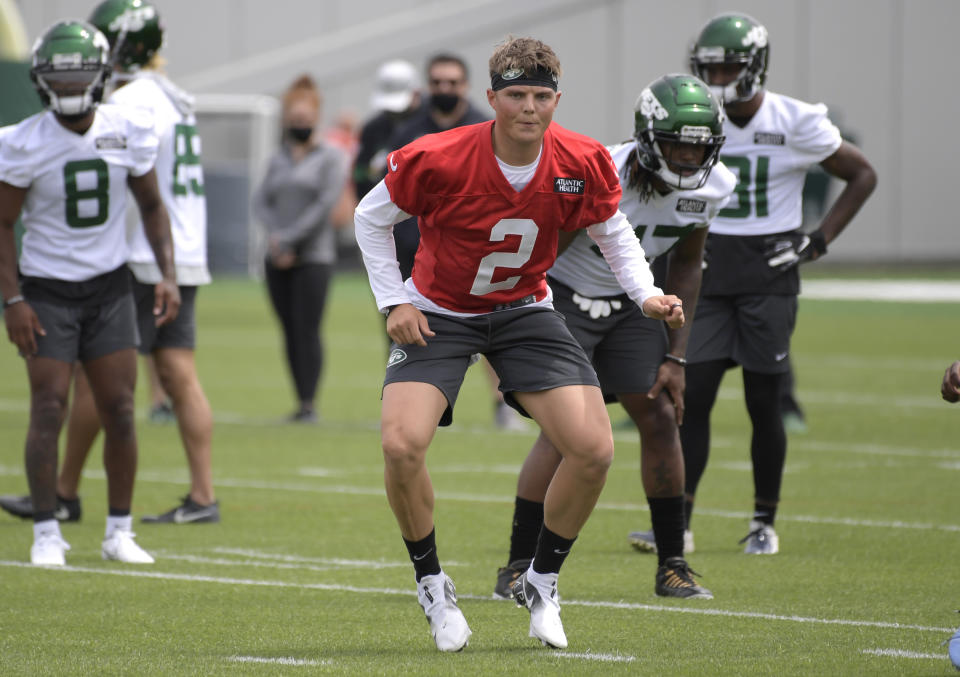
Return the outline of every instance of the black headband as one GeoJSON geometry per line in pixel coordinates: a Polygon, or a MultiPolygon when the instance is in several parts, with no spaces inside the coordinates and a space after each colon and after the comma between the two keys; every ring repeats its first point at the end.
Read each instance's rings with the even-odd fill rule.
{"type": "Polygon", "coordinates": [[[538,67],[537,69],[529,72],[519,68],[511,68],[499,73],[494,73],[491,77],[491,88],[495,91],[511,86],[535,86],[548,87],[554,91],[558,90],[558,79],[556,74],[546,68],[538,67]]]}

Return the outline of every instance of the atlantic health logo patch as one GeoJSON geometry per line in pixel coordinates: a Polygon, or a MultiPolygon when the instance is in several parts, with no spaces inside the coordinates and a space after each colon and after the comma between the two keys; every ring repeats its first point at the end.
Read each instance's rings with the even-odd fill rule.
{"type": "Polygon", "coordinates": [[[584,194],[585,180],[578,178],[554,177],[554,193],[576,194],[580,195],[584,194]]]}
{"type": "Polygon", "coordinates": [[[403,361],[407,358],[407,354],[402,350],[396,347],[390,354],[388,359],[387,368],[391,366],[395,365],[403,361]]]}

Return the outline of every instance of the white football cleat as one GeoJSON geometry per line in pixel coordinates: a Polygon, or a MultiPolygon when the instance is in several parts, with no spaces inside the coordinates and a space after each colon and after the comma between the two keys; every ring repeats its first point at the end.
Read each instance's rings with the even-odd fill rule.
{"type": "Polygon", "coordinates": [[[65,566],[65,551],[71,549],[70,545],[63,539],[59,531],[52,531],[42,533],[36,536],[30,552],[32,564],[38,566],[65,566]]]}
{"type": "Polygon", "coordinates": [[[424,611],[437,647],[441,652],[458,652],[468,645],[472,633],[457,603],[456,591],[452,580],[442,572],[438,574],[425,576],[417,583],[418,600],[424,611]]]}
{"type": "Polygon", "coordinates": [[[751,520],[749,527],[750,533],[739,542],[746,543],[744,552],[747,554],[766,554],[770,555],[778,553],[779,549],[779,541],[778,536],[772,526],[756,520],[751,520]]]}
{"type": "Polygon", "coordinates": [[[154,558],[139,546],[134,539],[135,533],[129,530],[121,529],[115,529],[102,541],[102,556],[104,560],[114,560],[126,563],[145,564],[151,564],[155,562],[154,558]]]}
{"type": "Polygon", "coordinates": [[[527,578],[533,569],[529,569],[513,583],[512,590],[514,598],[519,606],[525,606],[530,612],[529,636],[538,639],[545,645],[553,648],[564,649],[568,646],[567,640],[560,617],[560,608],[557,590],[558,574],[541,574],[534,572],[537,577],[546,584],[536,584],[527,578]]]}

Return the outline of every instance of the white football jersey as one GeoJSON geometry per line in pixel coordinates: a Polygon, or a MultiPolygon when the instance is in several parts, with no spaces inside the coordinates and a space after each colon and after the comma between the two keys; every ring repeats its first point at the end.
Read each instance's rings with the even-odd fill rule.
{"type": "Polygon", "coordinates": [[[726,119],[723,125],[726,140],[721,151],[721,160],[739,177],[735,193],[728,206],[722,210],[711,226],[711,232],[726,235],[762,235],[794,230],[802,225],[802,192],[807,169],[831,156],[843,142],[838,128],[828,119],[826,105],[810,104],[782,95],[766,91],[760,108],[747,125],[741,128],[726,119]]]}
{"type": "MultiPolygon", "coordinates": [[[[192,97],[181,91],[160,73],[141,71],[125,85],[112,93],[108,101],[121,105],[141,107],[152,111],[159,140],[159,151],[155,167],[161,196],[170,217],[178,284],[191,286],[208,284],[211,278],[207,265],[207,220],[203,170],[200,162],[201,142],[197,131],[192,97]]],[[[151,284],[161,281],[160,271],[138,215],[131,220],[129,235],[131,269],[140,282],[151,284]]]]}
{"type": "MultiPolygon", "coordinates": [[[[608,148],[620,174],[623,193],[619,207],[633,227],[649,261],[669,251],[695,228],[707,228],[720,209],[728,202],[736,184],[736,177],[720,163],[714,166],[704,187],[693,190],[674,190],[665,196],[656,191],[648,200],[641,200],[639,192],[626,186],[629,180],[627,168],[634,154],[635,142],[631,141],[608,148]]],[[[584,296],[603,297],[619,295],[623,292],[609,266],[592,240],[583,233],[579,233],[564,252],[560,255],[548,274],[584,296]]]]}
{"type": "Polygon", "coordinates": [[[142,176],[152,168],[156,159],[158,142],[149,112],[104,104],[97,108],[92,125],[83,136],[68,130],[48,111],[36,114],[5,130],[0,142],[0,180],[27,190],[21,216],[25,230],[19,267],[23,275],[70,281],[83,281],[113,270],[126,263],[128,256],[125,221],[129,176],[142,176]]]}

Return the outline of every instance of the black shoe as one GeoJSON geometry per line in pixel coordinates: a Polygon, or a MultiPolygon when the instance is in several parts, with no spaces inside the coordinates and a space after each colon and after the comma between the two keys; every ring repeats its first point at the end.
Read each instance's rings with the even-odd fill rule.
{"type": "Polygon", "coordinates": [[[219,505],[217,501],[207,505],[198,504],[187,495],[182,500],[182,504],[161,515],[141,517],[141,523],[166,523],[177,524],[200,523],[218,523],[220,520],[219,505]]]}
{"type": "MultiPolygon", "coordinates": [[[[30,495],[18,496],[0,496],[0,508],[12,515],[24,519],[33,519],[34,511],[30,495]]],[[[61,522],[76,522],[80,520],[82,512],[79,497],[68,501],[58,496],[54,514],[54,518],[61,522]]]]}
{"type": "Polygon", "coordinates": [[[693,579],[693,575],[699,575],[691,569],[685,560],[680,557],[672,557],[666,559],[664,563],[659,567],[656,576],[655,592],[658,596],[691,599],[713,599],[712,593],[700,585],[693,579]]]}
{"type": "Polygon", "coordinates": [[[509,600],[515,598],[512,589],[513,584],[529,567],[531,563],[532,559],[521,559],[510,562],[506,567],[502,567],[498,569],[497,580],[493,594],[494,599],[500,599],[509,600]]]}

